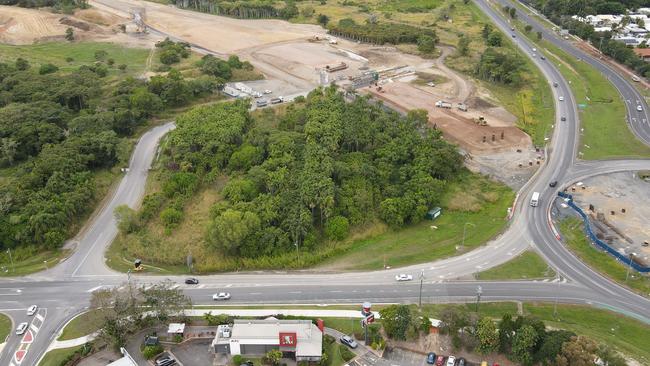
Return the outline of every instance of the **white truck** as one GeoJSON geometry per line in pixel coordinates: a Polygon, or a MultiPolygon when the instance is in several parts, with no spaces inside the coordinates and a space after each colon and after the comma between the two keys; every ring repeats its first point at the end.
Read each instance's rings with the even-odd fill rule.
{"type": "Polygon", "coordinates": [[[533,192],[530,202],[530,206],[535,207],[537,207],[539,203],[539,199],[540,193],[538,192],[533,192]]]}
{"type": "Polygon", "coordinates": [[[440,100],[441,101],[437,101],[435,104],[436,107],[443,108],[451,109],[452,108],[452,104],[451,103],[440,100]]]}

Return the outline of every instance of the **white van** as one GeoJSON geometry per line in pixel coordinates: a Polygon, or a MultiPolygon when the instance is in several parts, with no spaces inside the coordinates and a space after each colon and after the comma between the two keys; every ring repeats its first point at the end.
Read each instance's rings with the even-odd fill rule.
{"type": "Polygon", "coordinates": [[[540,193],[538,192],[533,192],[533,194],[530,201],[530,206],[535,207],[537,207],[539,202],[539,197],[540,193]]]}

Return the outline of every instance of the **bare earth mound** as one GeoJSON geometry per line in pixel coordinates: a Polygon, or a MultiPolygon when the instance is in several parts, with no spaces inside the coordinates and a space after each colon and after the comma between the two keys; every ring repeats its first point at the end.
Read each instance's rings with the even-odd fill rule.
{"type": "Polygon", "coordinates": [[[59,38],[63,39],[67,26],[58,21],[63,17],[59,14],[49,13],[33,9],[28,9],[10,6],[0,6],[0,42],[14,45],[30,44],[36,41],[47,39],[54,39],[59,38]]]}

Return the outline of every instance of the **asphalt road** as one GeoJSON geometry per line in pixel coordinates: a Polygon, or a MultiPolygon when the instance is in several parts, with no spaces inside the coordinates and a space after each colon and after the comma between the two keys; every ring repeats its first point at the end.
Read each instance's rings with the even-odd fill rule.
{"type": "MultiPolygon", "coordinates": [[[[170,277],[198,304],[212,304],[211,294],[221,291],[231,291],[233,298],[229,303],[330,303],[359,303],[363,301],[413,303],[418,301],[419,288],[418,277],[421,272],[424,277],[423,302],[459,302],[476,300],[477,286],[482,286],[482,301],[503,300],[530,300],[594,305],[623,313],[650,324],[650,301],[638,296],[595,273],[576,258],[557,240],[548,225],[550,204],[557,191],[548,187],[548,181],[557,180],[563,185],[596,174],[627,170],[650,169],[650,161],[632,160],[576,162],[578,130],[578,115],[575,102],[567,84],[552,64],[538,58],[532,58],[550,84],[557,82],[558,86],[552,88],[556,101],[556,125],[545,164],[519,193],[514,216],[507,231],[484,246],[458,257],[391,270],[347,273],[276,272],[235,273],[202,277],[199,286],[182,285],[182,277],[170,277]],[[494,282],[457,281],[453,279],[500,264],[529,247],[535,247],[562,276],[554,282],[532,282],[528,281],[494,282]],[[534,209],[528,203],[533,191],[541,192],[541,205],[534,209]],[[399,273],[410,273],[416,278],[413,282],[396,282],[394,276],[399,273]],[[561,116],[566,116],[566,122],[559,122],[561,116]]],[[[34,365],[67,319],[85,308],[93,291],[106,287],[123,286],[127,277],[109,270],[104,263],[104,252],[117,233],[112,210],[121,203],[136,207],[142,198],[148,168],[155,156],[157,141],[174,126],[169,123],[155,128],[143,135],[136,148],[128,172],[113,195],[80,235],[75,253],[62,264],[48,271],[21,278],[0,281],[0,310],[9,314],[16,324],[27,319],[25,309],[33,303],[43,308],[44,319],[38,322],[38,331],[22,365],[34,365]]],[[[0,365],[10,365],[21,338],[12,334],[0,358],[0,365]]],[[[476,4],[507,34],[511,33],[509,24],[481,0],[476,4]]],[[[520,36],[511,39],[530,57],[533,46],[520,36]]],[[[154,276],[133,276],[134,280],[146,285],[162,280],[154,276]]]]}
{"type": "MultiPolygon", "coordinates": [[[[606,77],[618,90],[622,98],[626,104],[628,124],[636,136],[647,145],[650,145],[650,121],[648,107],[644,98],[632,84],[629,80],[615,71],[607,64],[576,47],[553,31],[542,25],[538,19],[518,10],[517,16],[520,20],[533,26],[533,32],[541,31],[543,38],[570,55],[577,59],[587,63],[596,69],[606,77]],[[637,111],[637,106],[642,106],[642,111],[637,111]]],[[[500,7],[507,6],[513,6],[514,2],[507,0],[491,0],[500,7]]]]}

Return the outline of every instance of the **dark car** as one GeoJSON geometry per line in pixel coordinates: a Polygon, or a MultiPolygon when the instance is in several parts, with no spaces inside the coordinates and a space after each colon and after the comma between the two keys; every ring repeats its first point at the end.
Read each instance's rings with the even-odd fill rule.
{"type": "Polygon", "coordinates": [[[351,348],[356,348],[358,345],[355,340],[350,337],[346,335],[344,335],[340,337],[340,342],[350,347],[351,348]]]}
{"type": "Polygon", "coordinates": [[[556,187],[558,182],[557,181],[553,181],[549,183],[549,186],[552,187],[556,187]]]}
{"type": "Polygon", "coordinates": [[[443,356],[438,356],[435,364],[437,366],[444,366],[445,357],[443,356]]]}
{"type": "Polygon", "coordinates": [[[432,352],[429,352],[427,356],[427,364],[434,364],[436,359],[436,354],[432,352]]]}
{"type": "Polygon", "coordinates": [[[561,119],[561,121],[566,121],[566,117],[562,116],[561,119]]]}
{"type": "Polygon", "coordinates": [[[246,361],[239,366],[254,366],[254,363],[250,360],[248,360],[246,361]]]}
{"type": "Polygon", "coordinates": [[[191,284],[195,285],[199,283],[199,280],[196,278],[187,278],[185,281],[186,284],[191,284]]]}
{"type": "Polygon", "coordinates": [[[540,56],[541,60],[546,60],[545,56],[540,56]]]}
{"type": "Polygon", "coordinates": [[[457,361],[457,366],[466,366],[466,362],[464,358],[459,358],[457,361]]]}

